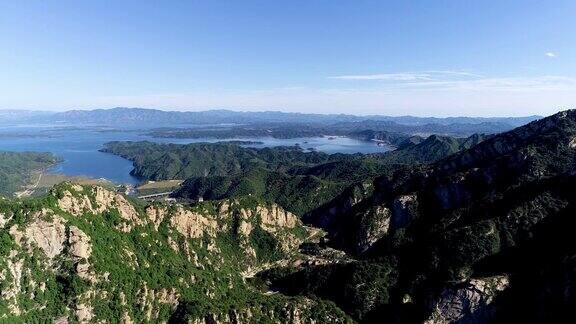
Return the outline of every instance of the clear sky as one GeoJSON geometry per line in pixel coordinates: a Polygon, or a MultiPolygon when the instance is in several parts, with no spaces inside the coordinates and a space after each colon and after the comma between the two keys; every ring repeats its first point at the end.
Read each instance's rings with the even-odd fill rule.
{"type": "Polygon", "coordinates": [[[441,116],[452,115],[488,116],[547,114],[576,106],[576,1],[463,1],[401,1],[325,0],[253,1],[249,0],[163,1],[14,1],[0,1],[0,109],[34,109],[53,110],[103,108],[119,106],[185,110],[224,108],[238,110],[278,110],[303,112],[441,116]]]}

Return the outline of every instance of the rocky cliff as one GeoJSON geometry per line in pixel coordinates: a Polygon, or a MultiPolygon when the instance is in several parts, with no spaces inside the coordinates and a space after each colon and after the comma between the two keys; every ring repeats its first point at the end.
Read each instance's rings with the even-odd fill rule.
{"type": "Polygon", "coordinates": [[[144,205],[101,187],[88,187],[64,183],[54,188],[47,197],[19,202],[0,201],[0,320],[34,322],[113,322],[120,320],[125,323],[175,321],[248,323],[264,318],[277,322],[301,322],[321,314],[332,317],[336,321],[346,321],[346,316],[336,310],[333,314],[322,313],[333,306],[312,298],[290,298],[264,295],[249,286],[242,274],[272,262],[292,259],[298,252],[297,247],[309,235],[297,217],[275,205],[247,198],[203,203],[190,207],[158,204],[144,205]]]}

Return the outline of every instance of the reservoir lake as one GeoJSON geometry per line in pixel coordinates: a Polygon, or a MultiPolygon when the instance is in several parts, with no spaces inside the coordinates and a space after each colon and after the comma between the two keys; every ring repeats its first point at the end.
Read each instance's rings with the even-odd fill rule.
{"type": "Polygon", "coordinates": [[[376,142],[363,141],[344,137],[319,137],[284,139],[265,137],[222,139],[207,139],[203,138],[189,139],[167,138],[155,138],[144,134],[149,130],[119,130],[102,127],[79,128],[75,127],[60,127],[36,125],[8,126],[0,127],[0,151],[28,151],[51,152],[64,160],[47,172],[73,176],[86,176],[92,178],[104,178],[117,183],[124,183],[137,184],[141,181],[129,174],[133,168],[132,162],[115,155],[99,151],[107,141],[150,141],[164,143],[186,144],[200,142],[216,142],[236,140],[259,142],[245,146],[260,148],[278,146],[291,146],[298,145],[306,150],[315,150],[330,153],[382,153],[390,150],[389,146],[378,146],[376,142]]]}

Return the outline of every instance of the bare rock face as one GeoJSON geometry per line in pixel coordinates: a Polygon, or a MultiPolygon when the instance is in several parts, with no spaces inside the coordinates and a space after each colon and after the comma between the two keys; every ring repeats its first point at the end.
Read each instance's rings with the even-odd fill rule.
{"type": "Polygon", "coordinates": [[[81,278],[86,279],[90,281],[95,282],[96,280],[95,275],[91,274],[89,269],[90,267],[88,260],[91,255],[92,251],[92,246],[90,242],[90,239],[85,233],[75,226],[71,226],[70,229],[68,242],[70,246],[69,253],[72,258],[76,263],[76,270],[78,274],[81,278]]]}
{"type": "Polygon", "coordinates": [[[576,148],[576,137],[573,138],[569,141],[568,146],[571,148],[576,148]]]}
{"type": "Polygon", "coordinates": [[[417,197],[414,193],[413,195],[403,195],[396,197],[392,203],[392,226],[396,229],[405,227],[409,225],[416,216],[418,204],[417,201],[417,197]]]}
{"type": "Polygon", "coordinates": [[[100,213],[107,209],[116,208],[120,215],[120,217],[126,221],[120,227],[121,231],[128,232],[132,229],[133,225],[142,225],[143,223],[132,204],[127,201],[125,197],[120,194],[110,191],[96,185],[93,190],[97,207],[95,211],[100,213]]]}
{"type": "Polygon", "coordinates": [[[135,322],[131,319],[131,318],[128,313],[124,313],[120,321],[120,323],[125,324],[131,324],[135,322]]]}
{"type": "Polygon", "coordinates": [[[198,213],[179,207],[172,216],[170,221],[172,226],[180,233],[185,236],[192,238],[199,238],[203,236],[205,232],[212,236],[215,235],[218,225],[216,221],[198,213]]]}
{"type": "Polygon", "coordinates": [[[143,223],[135,209],[133,205],[129,203],[123,195],[116,193],[112,192],[101,187],[96,186],[98,187],[94,187],[94,193],[96,201],[99,207],[98,212],[101,212],[107,209],[115,208],[119,211],[121,218],[128,222],[120,229],[125,232],[130,231],[132,227],[130,224],[138,225],[142,225],[143,223]]]}
{"type": "Polygon", "coordinates": [[[80,216],[86,212],[93,212],[94,210],[91,203],[90,199],[86,196],[77,196],[73,195],[70,191],[65,191],[62,198],[58,199],[58,207],[64,211],[69,213],[75,216],[80,216]]]}
{"type": "MultiPolygon", "coordinates": [[[[295,215],[285,210],[281,207],[275,204],[263,205],[257,206],[254,212],[251,216],[252,221],[260,222],[257,224],[265,231],[269,233],[277,239],[279,244],[279,247],[282,251],[287,252],[292,251],[300,245],[301,240],[294,235],[288,233],[280,234],[283,230],[295,228],[297,226],[302,224],[299,218],[295,215]]],[[[249,225],[254,227],[254,224],[249,225]]]]}
{"type": "Polygon", "coordinates": [[[147,217],[149,222],[151,222],[154,226],[155,230],[158,230],[159,227],[161,222],[165,219],[168,213],[165,206],[157,206],[151,205],[146,208],[146,215],[147,217]]]}
{"type": "Polygon", "coordinates": [[[2,300],[6,302],[8,309],[13,315],[21,315],[21,310],[18,303],[18,297],[21,292],[21,280],[23,273],[24,260],[17,258],[17,252],[13,249],[6,260],[7,266],[7,271],[5,270],[0,274],[0,278],[3,282],[9,275],[10,280],[4,283],[4,286],[0,293],[2,300]]]}
{"type": "MultiPolygon", "coordinates": [[[[255,318],[255,314],[261,313],[265,314],[266,322],[273,323],[289,323],[294,324],[309,323],[313,324],[317,323],[315,320],[308,318],[306,314],[310,312],[312,308],[317,302],[307,298],[296,303],[286,303],[275,311],[263,308],[259,305],[255,305],[240,309],[231,309],[228,313],[214,314],[210,314],[204,318],[191,319],[187,322],[190,324],[227,324],[231,323],[238,324],[246,324],[259,322],[255,318]]],[[[322,323],[347,323],[349,322],[339,317],[328,315],[322,323]]]]}
{"type": "Polygon", "coordinates": [[[44,210],[33,215],[34,221],[27,226],[25,230],[25,236],[27,240],[40,248],[49,259],[51,259],[60,254],[64,248],[64,244],[66,240],[66,230],[65,221],[60,216],[54,215],[50,216],[51,220],[44,220],[45,216],[52,211],[44,210]]]}
{"type": "Polygon", "coordinates": [[[496,295],[507,288],[509,284],[509,279],[506,275],[484,278],[472,279],[465,283],[453,288],[448,288],[443,291],[438,299],[433,306],[433,311],[430,317],[425,323],[430,324],[452,323],[457,321],[476,322],[483,322],[490,319],[491,309],[490,305],[493,301],[496,295]]]}
{"type": "Polygon", "coordinates": [[[174,289],[169,290],[165,289],[158,290],[150,289],[146,283],[144,284],[137,293],[137,295],[141,309],[146,315],[147,321],[155,322],[159,316],[160,306],[165,305],[169,305],[173,309],[175,309],[178,303],[179,296],[178,292],[174,289]]]}
{"type": "MultiPolygon", "coordinates": [[[[64,280],[81,280],[82,285],[65,305],[65,315],[51,320],[62,323],[71,322],[89,323],[96,321],[97,306],[115,296],[117,287],[112,268],[93,267],[97,264],[96,252],[102,248],[107,234],[113,234],[121,242],[137,241],[137,248],[147,249],[152,257],[162,252],[165,245],[175,251],[175,255],[191,263],[199,271],[218,271],[219,266],[237,262],[238,272],[269,262],[285,261],[265,258],[257,254],[253,238],[257,235],[266,235],[267,242],[273,242],[269,248],[284,252],[273,258],[279,258],[298,251],[297,247],[305,237],[304,230],[290,230],[302,225],[301,221],[294,215],[273,204],[257,205],[251,200],[226,200],[192,206],[152,204],[141,214],[124,196],[100,187],[85,187],[69,184],[57,186],[52,191],[57,206],[52,206],[54,199],[47,199],[47,208],[39,211],[33,208],[22,210],[24,221],[14,222],[8,215],[1,214],[2,230],[11,235],[9,244],[14,244],[9,257],[0,260],[0,303],[4,303],[2,316],[24,315],[28,312],[46,307],[43,301],[36,302],[35,297],[52,289],[50,278],[61,275],[64,280]],[[226,259],[222,251],[229,243],[216,239],[220,233],[234,235],[243,249],[234,252],[234,259],[226,259]],[[119,232],[128,231],[141,224],[150,225],[146,230],[133,235],[119,232]]],[[[132,290],[121,291],[120,299],[122,308],[114,320],[129,324],[141,318],[151,322],[159,322],[166,319],[166,312],[177,307],[184,289],[193,289],[198,282],[207,299],[221,298],[218,285],[197,281],[196,271],[185,273],[172,285],[160,285],[143,280],[135,283],[132,290]]],[[[118,254],[127,271],[153,267],[151,260],[137,256],[139,251],[129,244],[120,244],[109,252],[118,254]]],[[[233,315],[222,314],[214,317],[221,319],[244,318],[244,323],[249,323],[252,316],[249,311],[233,315]]],[[[231,289],[237,286],[233,276],[223,271],[225,283],[231,289]]],[[[191,270],[186,267],[179,267],[169,275],[191,270]]],[[[294,310],[293,317],[300,318],[299,311],[294,310]]]]}
{"type": "Polygon", "coordinates": [[[76,304],[75,314],[78,320],[78,322],[83,323],[88,323],[92,320],[93,316],[94,316],[92,307],[88,305],[82,303],[77,305],[76,304]]]}
{"type": "Polygon", "coordinates": [[[70,229],[69,243],[70,245],[70,255],[76,260],[84,259],[88,259],[91,254],[92,248],[90,244],[90,239],[85,233],[75,226],[71,226],[70,229]]]}
{"type": "Polygon", "coordinates": [[[9,215],[4,213],[0,213],[0,229],[4,227],[8,221],[12,218],[12,215],[9,215]]]}
{"type": "Polygon", "coordinates": [[[261,226],[265,229],[272,230],[276,227],[292,228],[296,226],[298,218],[293,214],[284,210],[277,205],[273,204],[272,206],[258,206],[256,209],[256,213],[260,216],[261,222],[261,226]]]}
{"type": "Polygon", "coordinates": [[[382,238],[388,233],[391,215],[391,211],[387,207],[381,206],[374,206],[373,208],[368,210],[360,216],[360,220],[358,232],[358,237],[356,247],[358,253],[362,253],[368,250],[375,243],[382,238]]]}
{"type": "Polygon", "coordinates": [[[139,216],[133,205],[128,202],[125,197],[120,194],[113,192],[98,186],[93,187],[91,193],[85,192],[83,187],[76,185],[72,185],[70,190],[65,190],[62,196],[58,201],[58,207],[64,211],[76,216],[81,216],[87,213],[97,214],[112,209],[117,209],[122,219],[126,221],[121,225],[119,229],[125,232],[129,232],[134,225],[142,225],[143,221],[139,216]],[[93,197],[94,201],[91,200],[89,194],[93,197]]]}
{"type": "Polygon", "coordinates": [[[253,228],[252,223],[249,222],[245,220],[240,220],[238,227],[238,233],[243,236],[248,237],[252,231],[253,228]]]}

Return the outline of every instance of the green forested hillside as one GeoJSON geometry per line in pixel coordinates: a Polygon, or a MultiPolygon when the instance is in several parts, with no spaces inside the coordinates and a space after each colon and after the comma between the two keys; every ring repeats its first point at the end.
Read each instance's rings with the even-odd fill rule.
{"type": "Polygon", "coordinates": [[[178,145],[172,144],[158,144],[147,142],[116,142],[108,143],[104,150],[124,157],[134,161],[134,174],[147,180],[187,179],[178,191],[174,192],[175,197],[194,200],[200,197],[204,199],[219,199],[249,195],[253,195],[270,200],[299,215],[304,215],[332,200],[346,188],[356,183],[362,183],[379,175],[388,174],[406,165],[434,162],[449,155],[479,142],[485,137],[481,135],[474,135],[468,138],[458,138],[432,136],[418,144],[405,143],[402,149],[383,154],[364,155],[328,154],[320,152],[306,152],[296,147],[281,147],[258,149],[241,147],[233,143],[199,144],[178,145]]]}
{"type": "Polygon", "coordinates": [[[33,180],[31,177],[31,172],[41,170],[53,165],[59,161],[57,157],[49,153],[33,152],[0,152],[0,195],[10,195],[17,191],[22,189],[23,186],[33,180]]]}
{"type": "Polygon", "coordinates": [[[63,183],[52,190],[49,195],[20,202],[0,201],[0,317],[3,322],[43,323],[48,322],[107,322],[116,323],[226,321],[233,317],[242,322],[326,321],[346,323],[350,319],[332,303],[315,298],[263,294],[248,284],[247,280],[252,274],[274,262],[305,262],[306,257],[298,253],[298,247],[309,235],[297,217],[270,203],[247,197],[241,199],[209,202],[190,207],[178,205],[146,204],[131,201],[121,195],[99,187],[89,187],[63,183]]]}
{"type": "Polygon", "coordinates": [[[409,165],[416,164],[425,164],[432,163],[457,152],[468,149],[486,139],[489,136],[476,134],[469,137],[463,138],[457,138],[445,136],[432,135],[415,144],[411,144],[411,142],[403,142],[400,149],[385,154],[382,158],[383,162],[388,163],[393,163],[409,165]]]}
{"type": "Polygon", "coordinates": [[[400,170],[393,175],[375,179],[373,194],[342,209],[342,202],[336,201],[306,221],[320,225],[329,224],[331,246],[346,250],[368,263],[366,267],[386,270],[370,271],[333,265],[322,267],[307,267],[295,272],[273,272],[288,274],[269,279],[271,285],[291,295],[315,295],[332,300],[360,321],[409,322],[560,322],[574,320],[573,307],[576,303],[575,267],[576,243],[572,230],[576,224],[576,193],[573,189],[576,184],[576,111],[567,111],[490,138],[475,146],[430,165],[400,170]],[[376,287],[361,285],[350,286],[349,282],[378,283],[376,287]],[[344,210],[332,215],[330,210],[344,210]]]}
{"type": "Polygon", "coordinates": [[[331,155],[319,152],[306,152],[296,147],[276,147],[260,149],[242,147],[234,143],[196,143],[184,145],[178,144],[161,144],[149,142],[112,142],[106,144],[102,151],[115,154],[133,161],[135,169],[132,174],[142,178],[152,180],[185,179],[190,177],[207,176],[226,176],[247,171],[256,167],[264,167],[271,170],[282,170],[296,166],[308,166],[331,161],[356,159],[354,155],[338,154],[331,155]]]}

